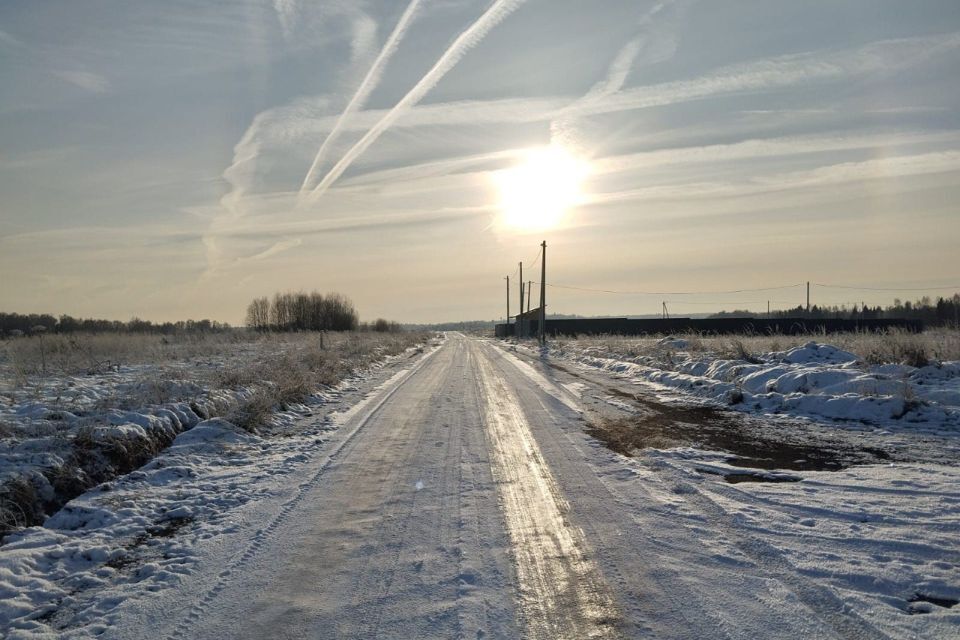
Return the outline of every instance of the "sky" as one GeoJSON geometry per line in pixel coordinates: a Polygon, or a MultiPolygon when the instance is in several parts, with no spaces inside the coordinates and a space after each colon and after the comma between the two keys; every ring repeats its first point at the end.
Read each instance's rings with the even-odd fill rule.
{"type": "MultiPolygon", "coordinates": [[[[539,281],[538,244],[547,241],[547,283],[548,311],[594,316],[658,313],[666,300],[672,315],[727,309],[789,308],[804,302],[806,281],[812,281],[813,304],[878,303],[955,293],[960,280],[960,5],[956,0],[674,0],[388,0],[48,1],[6,0],[0,8],[0,310],[94,317],[170,320],[205,317],[240,324],[249,300],[281,290],[340,291],[354,300],[362,319],[432,322],[498,318],[506,314],[506,276],[511,276],[512,313],[518,306],[518,262],[525,261],[524,279],[539,281]],[[506,225],[500,177],[529,161],[532,149],[560,148],[578,163],[575,194],[556,222],[544,228],[506,225]]],[[[544,181],[565,193],[571,177],[550,171],[544,181]]]]}

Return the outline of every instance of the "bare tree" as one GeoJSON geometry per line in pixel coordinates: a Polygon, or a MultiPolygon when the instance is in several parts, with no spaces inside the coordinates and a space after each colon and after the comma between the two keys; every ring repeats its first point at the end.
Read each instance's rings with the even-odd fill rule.
{"type": "Polygon", "coordinates": [[[265,297],[260,297],[253,300],[247,308],[246,321],[247,326],[258,331],[265,331],[269,329],[270,323],[270,305],[269,300],[265,297]]]}

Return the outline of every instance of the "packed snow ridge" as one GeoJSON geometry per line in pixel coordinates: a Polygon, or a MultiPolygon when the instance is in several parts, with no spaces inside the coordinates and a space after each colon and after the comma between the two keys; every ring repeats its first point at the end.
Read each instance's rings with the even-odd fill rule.
{"type": "Polygon", "coordinates": [[[566,342],[550,352],[554,355],[657,387],[662,391],[675,391],[743,411],[793,415],[819,419],[856,421],[874,425],[910,425],[935,432],[960,428],[960,362],[942,362],[918,368],[903,364],[868,365],[854,354],[831,345],[812,341],[794,348],[752,356],[747,359],[728,359],[687,351],[687,340],[667,337],[658,342],[663,354],[656,356],[634,356],[612,353],[600,346],[579,347],[575,342],[566,342]]]}

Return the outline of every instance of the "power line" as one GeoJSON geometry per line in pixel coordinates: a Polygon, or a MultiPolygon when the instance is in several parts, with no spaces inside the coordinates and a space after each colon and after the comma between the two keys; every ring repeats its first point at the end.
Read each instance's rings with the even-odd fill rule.
{"type": "Polygon", "coordinates": [[[745,305],[750,304],[766,304],[767,302],[779,304],[799,304],[795,301],[771,300],[737,301],[715,301],[711,302],[707,301],[695,301],[673,300],[666,300],[664,301],[671,304],[688,305],[728,305],[741,304],[745,305]]]}
{"type": "MultiPolygon", "coordinates": [[[[529,268],[531,268],[535,267],[539,260],[542,254],[542,246],[538,251],[538,252],[536,256],[529,264],[529,268]]],[[[525,263],[523,264],[527,264],[529,263],[525,263]]]]}
{"type": "MultiPolygon", "coordinates": [[[[547,287],[599,293],[603,293],[619,295],[694,295],[729,294],[781,290],[802,287],[804,283],[771,287],[738,289],[734,290],[690,291],[626,291],[614,290],[547,283],[547,287]]],[[[960,285],[916,288],[899,288],[865,287],[841,285],[831,285],[819,283],[810,283],[816,286],[827,288],[833,288],[862,291],[934,291],[960,289],[960,285]]],[[[727,305],[731,302],[723,302],[727,305]]],[[[539,281],[534,283],[540,285],[539,281]]]]}
{"type": "MultiPolygon", "coordinates": [[[[801,283],[781,286],[758,288],[751,288],[722,291],[712,290],[714,291],[620,291],[563,285],[547,283],[547,287],[602,293],[622,295],[694,295],[727,294],[780,290],[805,286],[801,283]]],[[[538,281],[534,284],[540,284],[538,281]]]]}
{"type": "Polygon", "coordinates": [[[960,285],[952,285],[937,287],[902,288],[867,287],[860,286],[838,285],[834,285],[818,283],[813,283],[817,287],[857,290],[862,291],[928,291],[951,290],[960,289],[960,285]]]}

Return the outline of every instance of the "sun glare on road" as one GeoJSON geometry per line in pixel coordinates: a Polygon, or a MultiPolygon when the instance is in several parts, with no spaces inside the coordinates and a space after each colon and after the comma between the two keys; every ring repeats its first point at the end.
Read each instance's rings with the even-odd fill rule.
{"type": "Polygon", "coordinates": [[[522,162],[516,166],[494,173],[494,179],[499,192],[502,222],[505,226],[529,230],[549,229],[557,225],[568,210],[579,203],[581,196],[581,185],[587,174],[587,163],[577,158],[558,144],[529,150],[525,155],[522,162]]]}

